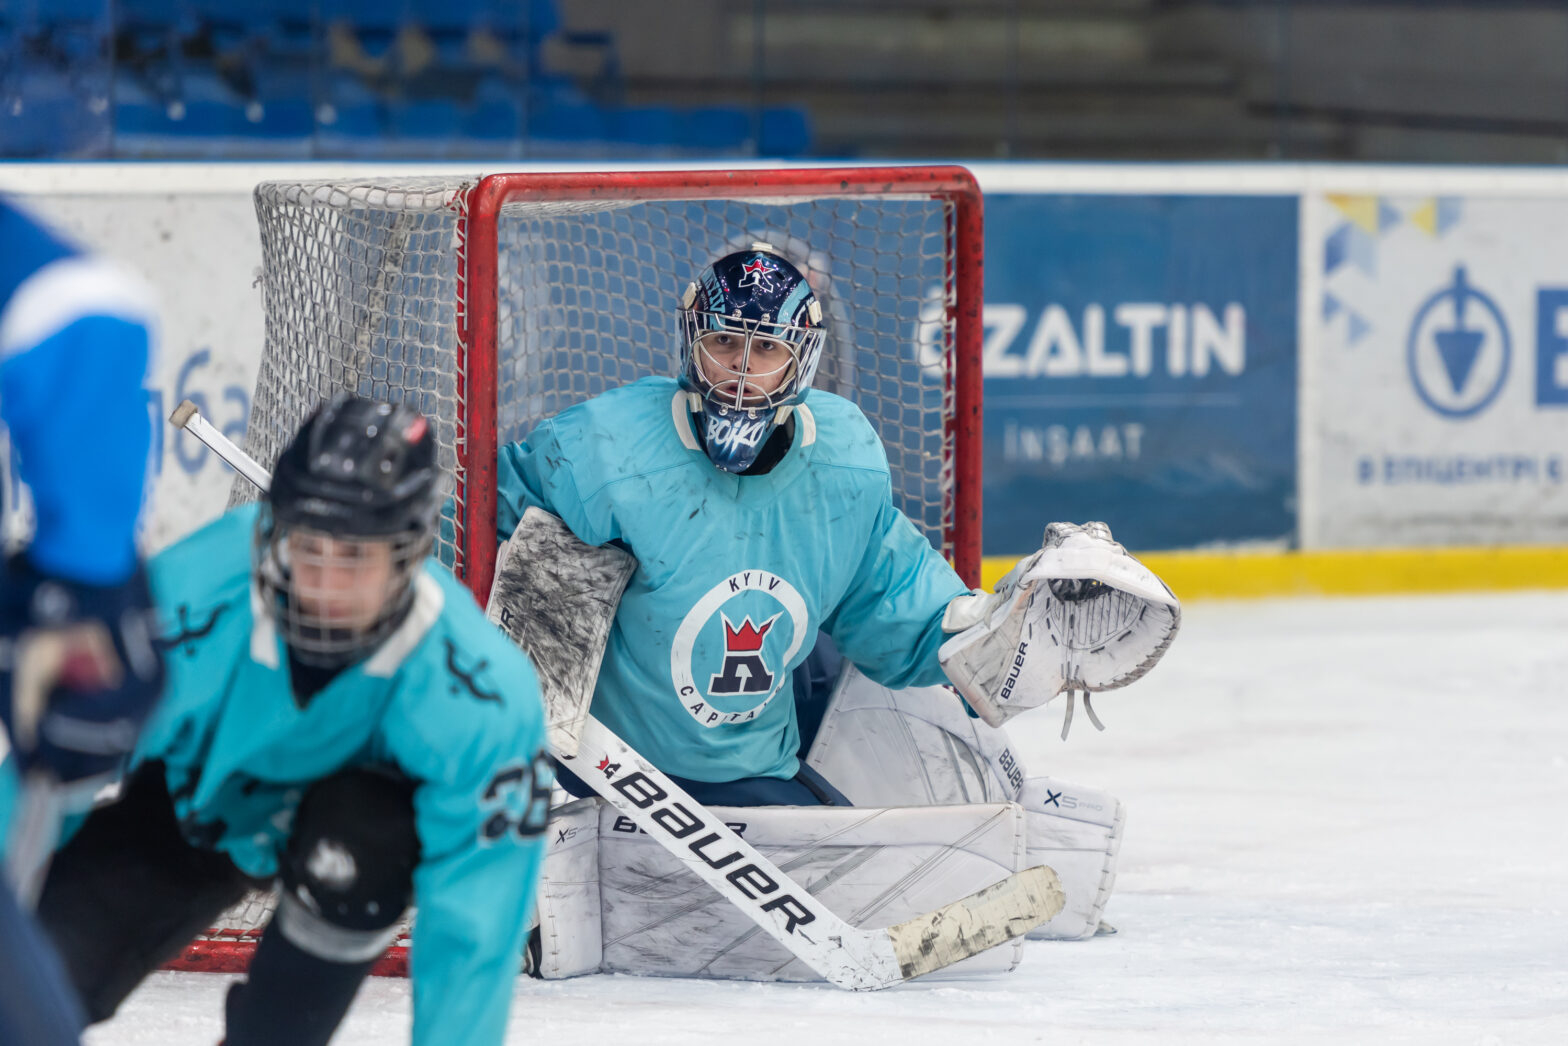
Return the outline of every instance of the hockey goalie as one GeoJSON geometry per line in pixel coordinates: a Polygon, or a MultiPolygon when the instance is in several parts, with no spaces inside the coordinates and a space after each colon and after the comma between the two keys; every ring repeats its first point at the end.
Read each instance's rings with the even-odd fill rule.
{"type": "MultiPolygon", "coordinates": [[[[775,248],[758,242],[702,269],[678,303],[683,347],[677,376],[645,378],[564,410],[500,452],[501,561],[490,613],[529,650],[541,674],[558,754],[573,747],[576,725],[590,715],[853,926],[889,926],[1039,864],[1054,868],[1066,900],[1031,936],[1073,940],[1094,935],[1113,884],[1122,823],[1121,803],[1104,792],[1025,774],[1001,724],[1066,693],[1069,723],[1076,696],[1117,688],[1141,677],[1165,652],[1178,630],[1180,605],[1165,585],[1117,544],[1104,524],[1050,524],[1042,544],[989,593],[972,591],[893,503],[886,453],[867,419],[850,401],[811,387],[826,333],[821,304],[804,274],[775,248]],[[812,691],[830,695],[809,750],[802,754],[799,705],[813,708],[812,691]],[[588,637],[588,651],[559,641],[566,632],[588,637]]],[[[811,979],[817,976],[583,780],[614,768],[566,759],[557,780],[570,796],[555,811],[531,952],[533,971],[547,979],[601,971],[759,979],[811,979]]],[[[967,973],[1013,968],[1022,954],[1017,939],[953,966],[967,973]]]]}

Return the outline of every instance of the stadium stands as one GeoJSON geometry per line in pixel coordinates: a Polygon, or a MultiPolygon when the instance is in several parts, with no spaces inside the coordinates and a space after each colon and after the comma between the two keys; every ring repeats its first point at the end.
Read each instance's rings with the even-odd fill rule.
{"type": "Polygon", "coordinates": [[[15,0],[0,4],[0,157],[234,158],[515,156],[568,158],[619,155],[792,156],[806,153],[811,140],[804,111],[739,105],[682,108],[624,104],[615,38],[609,33],[566,29],[554,0],[277,0],[241,5],[225,0],[15,0]],[[548,68],[546,43],[589,53],[597,72],[571,76],[548,68]]]}

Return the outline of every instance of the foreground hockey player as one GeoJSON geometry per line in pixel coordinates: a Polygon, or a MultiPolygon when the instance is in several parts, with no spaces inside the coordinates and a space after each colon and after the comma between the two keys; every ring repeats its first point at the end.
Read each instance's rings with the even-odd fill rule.
{"type": "MultiPolygon", "coordinates": [[[[36,530],[29,547],[0,564],[0,773],[0,848],[25,894],[34,889],[39,863],[53,847],[62,806],[84,801],[117,771],[161,689],[162,668],[152,641],[156,621],[134,536],[143,496],[150,433],[142,387],[154,348],[152,298],[142,283],[112,264],[79,251],[4,200],[0,204],[0,411],[35,508],[36,530]]],[[[17,903],[9,882],[0,885],[0,1042],[48,1046],[78,1042],[81,1012],[52,953],[17,903]]]]}
{"type": "MultiPolygon", "coordinates": [[[[801,271],[767,243],[716,260],[688,288],[681,303],[683,350],[678,378],[646,378],[567,409],[500,453],[500,533],[527,529],[530,508],[557,516],[586,546],[618,545],[637,563],[612,622],[590,712],[701,803],[736,807],[849,805],[838,783],[802,764],[790,678],[823,632],[858,672],[892,691],[952,684],[978,716],[992,727],[1063,692],[1111,689],[1136,679],[1161,656],[1175,633],[1180,612],[1169,590],[1111,540],[1104,525],[1051,525],[1043,549],[1022,561],[994,593],[973,593],[893,503],[888,467],[880,439],[859,409],[845,399],[810,388],[826,336],[821,307],[801,271]]],[[[1119,811],[1100,824],[1090,897],[1103,905],[1119,836],[1119,811]]],[[[1088,904],[1073,937],[1094,932],[1098,910],[1088,904]]],[[[589,795],[582,782],[563,772],[561,783],[577,796],[589,795]]],[[[962,709],[947,690],[937,698],[951,710],[962,709]]]]}
{"type": "Polygon", "coordinates": [[[258,945],[247,979],[232,986],[227,999],[227,1046],[326,1044],[411,900],[419,912],[412,957],[413,1043],[501,1043],[541,857],[551,781],[537,681],[527,658],[486,622],[466,590],[428,555],[442,497],[434,436],[425,419],[410,409],[341,394],[311,417],[280,456],[264,504],[237,509],[154,558],[151,577],[165,614],[170,691],[146,732],[118,802],[95,810],[54,861],[38,910],[94,1020],[107,1019],[138,982],[256,884],[278,879],[279,909],[258,945]]]}

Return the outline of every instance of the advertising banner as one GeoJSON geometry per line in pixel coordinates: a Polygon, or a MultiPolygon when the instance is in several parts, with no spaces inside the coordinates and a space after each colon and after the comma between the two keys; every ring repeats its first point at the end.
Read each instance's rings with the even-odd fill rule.
{"type": "MultiPolygon", "coordinates": [[[[242,440],[264,336],[259,281],[261,250],[249,191],[227,193],[176,195],[98,193],[27,198],[26,205],[67,236],[126,265],[153,288],[159,307],[158,354],[147,382],[146,399],[151,438],[149,472],[152,510],[143,519],[143,543],[147,549],[158,549],[219,515],[225,506],[234,473],[193,437],[173,430],[166,419],[182,399],[192,399],[208,419],[232,438],[242,440]]],[[[12,535],[30,530],[30,507],[13,461],[7,469],[7,532],[12,535]]]]}
{"type": "Polygon", "coordinates": [[[1313,543],[1327,547],[1545,543],[1568,541],[1568,251],[1568,200],[1553,198],[1428,197],[1329,195],[1320,197],[1322,292],[1314,312],[1316,350],[1309,364],[1318,390],[1303,421],[1316,463],[1310,466],[1315,495],[1307,527],[1313,543]]]}
{"type": "Polygon", "coordinates": [[[1298,249],[1298,202],[1295,196],[1132,196],[1003,194],[986,196],[984,549],[987,556],[1019,554],[1038,548],[1044,525],[1051,520],[1104,520],[1130,549],[1173,549],[1207,545],[1289,541],[1295,533],[1298,249]]]}

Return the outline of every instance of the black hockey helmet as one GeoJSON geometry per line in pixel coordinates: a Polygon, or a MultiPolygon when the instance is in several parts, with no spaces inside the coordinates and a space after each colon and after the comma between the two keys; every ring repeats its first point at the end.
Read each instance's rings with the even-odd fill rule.
{"type": "Polygon", "coordinates": [[[403,622],[415,596],[413,579],[432,546],[444,493],[435,437],[428,420],[412,408],[341,392],[308,418],[278,458],[255,531],[256,577],[286,643],[299,662],[328,667],[346,665],[367,654],[403,622]]]}
{"type": "Polygon", "coordinates": [[[432,533],[442,501],[435,435],[427,420],[410,406],[381,402],[349,393],[340,393],[311,415],[279,456],[273,472],[267,500],[277,521],[346,537],[387,537],[410,533],[432,533]]]}

